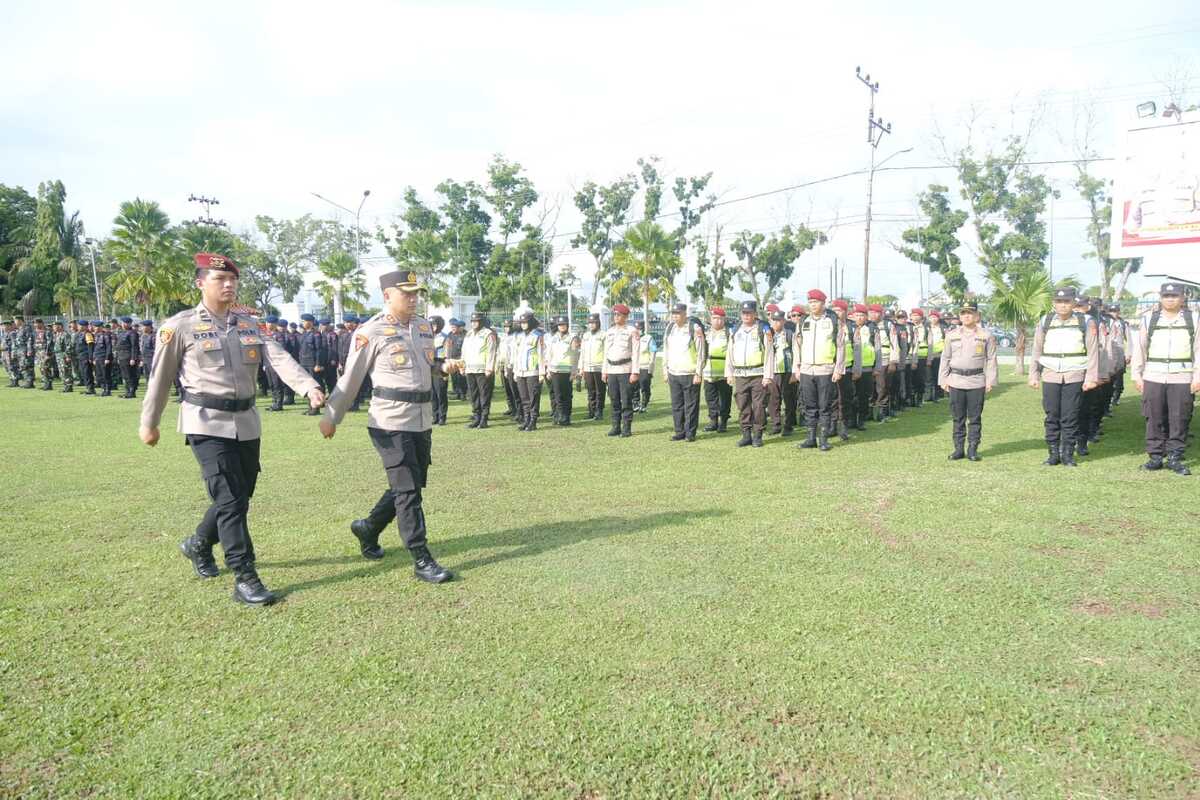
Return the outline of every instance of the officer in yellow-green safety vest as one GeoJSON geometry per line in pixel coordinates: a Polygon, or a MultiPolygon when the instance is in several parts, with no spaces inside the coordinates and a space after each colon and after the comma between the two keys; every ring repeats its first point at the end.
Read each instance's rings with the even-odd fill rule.
{"type": "Polygon", "coordinates": [[[725,368],[729,345],[730,333],[727,327],[725,310],[718,305],[709,310],[709,327],[706,333],[707,358],[703,368],[703,382],[706,408],[710,423],[703,428],[705,432],[726,432],[732,405],[732,386],[725,376],[725,368]]]}
{"type": "Polygon", "coordinates": [[[945,348],[945,339],[948,332],[941,311],[933,310],[928,314],[929,334],[929,366],[927,379],[928,399],[933,402],[939,402],[943,394],[938,378],[940,372],[941,358],[945,348]]]}
{"type": "MultiPolygon", "coordinates": [[[[847,423],[858,431],[865,430],[867,421],[871,416],[870,408],[873,391],[876,387],[876,377],[883,369],[882,351],[879,327],[868,318],[869,314],[867,305],[855,304],[852,310],[853,334],[854,342],[858,347],[858,364],[861,368],[861,378],[851,381],[853,389],[848,402],[849,407],[848,418],[853,421],[847,423]]],[[[854,349],[848,344],[849,355],[853,356],[854,349]]]]}
{"type": "Polygon", "coordinates": [[[756,301],[748,300],[741,304],[741,325],[732,333],[725,368],[726,379],[734,381],[734,393],[739,410],[742,437],[737,443],[738,447],[748,446],[761,447],[766,420],[765,400],[767,387],[772,384],[775,367],[774,333],[758,318],[756,301]]]}
{"type": "Polygon", "coordinates": [[[922,309],[916,308],[911,310],[910,321],[912,328],[912,337],[910,343],[910,359],[908,375],[909,379],[908,384],[909,404],[915,407],[920,407],[925,399],[930,351],[930,329],[922,309]]]}
{"type": "MultiPolygon", "coordinates": [[[[835,385],[833,418],[838,435],[842,441],[849,441],[849,429],[855,426],[856,404],[856,389],[859,378],[841,380],[835,385]]],[[[857,363],[854,345],[856,326],[850,318],[848,301],[838,298],[830,303],[830,307],[836,316],[840,325],[846,328],[845,344],[843,345],[845,368],[853,374],[852,369],[857,363]]]]}
{"type": "Polygon", "coordinates": [[[794,331],[788,328],[785,312],[777,309],[771,313],[770,319],[775,357],[771,386],[768,387],[767,408],[768,417],[771,423],[771,433],[775,435],[789,436],[793,434],[796,423],[798,390],[798,380],[792,372],[792,350],[794,331]]]}
{"type": "Polygon", "coordinates": [[[653,375],[658,348],[657,344],[652,334],[647,334],[645,323],[640,321],[636,324],[641,344],[639,362],[639,379],[634,400],[634,413],[644,413],[649,407],[651,396],[651,386],[653,382],[653,375]]]}
{"type": "Polygon", "coordinates": [[[874,375],[875,393],[874,391],[875,419],[879,422],[891,422],[894,418],[892,388],[899,360],[899,348],[895,344],[894,323],[885,317],[885,311],[881,303],[867,305],[868,321],[876,327],[878,352],[877,361],[877,368],[874,375]]]}
{"type": "Polygon", "coordinates": [[[1159,308],[1144,317],[1132,337],[1130,370],[1136,386],[1142,393],[1142,407],[1146,422],[1146,450],[1150,458],[1141,468],[1154,471],[1164,466],[1181,476],[1191,474],[1183,459],[1196,392],[1200,392],[1200,338],[1196,334],[1196,321],[1194,313],[1184,305],[1183,290],[1180,284],[1169,281],[1160,287],[1159,308]]]}
{"type": "Polygon", "coordinates": [[[664,380],[668,386],[671,401],[674,430],[672,441],[695,441],[698,427],[700,386],[703,379],[703,368],[706,360],[707,346],[704,331],[698,320],[689,319],[687,304],[679,303],[672,308],[672,320],[667,327],[663,338],[664,380]]]}
{"type": "MultiPolygon", "coordinates": [[[[794,373],[799,381],[808,436],[798,447],[803,448],[819,447],[823,451],[829,451],[828,437],[832,429],[835,384],[843,378],[846,367],[845,358],[846,326],[839,323],[837,316],[826,308],[826,294],[818,288],[808,291],[809,313],[799,327],[794,340],[794,373]]],[[[860,375],[860,367],[854,366],[855,375],[860,375]]]]}
{"type": "Polygon", "coordinates": [[[580,339],[569,331],[569,320],[565,315],[555,318],[555,331],[547,339],[546,347],[547,361],[547,377],[550,384],[552,417],[556,425],[569,426],[571,422],[573,399],[573,382],[577,376],[580,349],[580,339]]]}
{"type": "Polygon", "coordinates": [[[1077,466],[1074,458],[1078,419],[1083,392],[1098,385],[1099,356],[1096,324],[1075,311],[1076,290],[1070,287],[1056,289],[1053,299],[1053,311],[1042,319],[1036,327],[1029,381],[1029,387],[1042,389],[1045,435],[1049,456],[1043,463],[1049,466],[1058,465],[1077,466]]]}
{"type": "Polygon", "coordinates": [[[511,353],[513,373],[520,399],[520,410],[517,430],[527,432],[535,431],[540,410],[541,384],[546,375],[545,337],[533,312],[525,312],[520,319],[520,331],[514,336],[511,353]]]}
{"type": "Polygon", "coordinates": [[[462,347],[463,370],[466,379],[468,399],[471,406],[472,418],[466,427],[487,429],[494,387],[494,377],[499,357],[499,338],[487,323],[484,315],[480,312],[473,312],[470,318],[470,329],[463,338],[462,347]]]}
{"type": "Polygon", "coordinates": [[[605,335],[601,328],[601,318],[599,314],[593,313],[588,316],[586,331],[581,335],[579,369],[582,375],[587,394],[587,420],[603,421],[607,388],[603,378],[604,344],[605,335]]]}

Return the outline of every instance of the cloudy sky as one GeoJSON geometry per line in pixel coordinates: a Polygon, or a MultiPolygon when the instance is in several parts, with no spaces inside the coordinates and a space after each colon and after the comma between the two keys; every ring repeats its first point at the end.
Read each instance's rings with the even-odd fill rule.
{"type": "MultiPolygon", "coordinates": [[[[880,159],[905,148],[876,179],[871,290],[912,296],[919,271],[890,247],[916,210],[916,193],[932,181],[952,181],[951,171],[932,169],[944,160],[941,141],[958,148],[974,115],[973,141],[982,148],[1027,125],[1035,107],[1044,109],[1031,155],[1041,161],[1074,157],[1074,121],[1081,104],[1096,108],[1095,149],[1113,156],[1118,132],[1140,100],[1162,101],[1172,87],[1200,95],[1200,10],[1178,0],[979,4],[937,2],[812,4],[795,2],[583,3],[564,0],[496,3],[306,2],[33,2],[6,0],[6,79],[0,83],[0,181],[34,190],[41,179],[61,178],[91,234],[106,234],[122,199],[157,199],[175,221],[199,215],[189,193],[219,197],[219,213],[236,229],[249,228],[255,216],[336,215],[313,191],[351,207],[370,188],[363,225],[386,223],[410,184],[427,197],[442,178],[480,179],[495,152],[524,164],[547,205],[557,205],[557,262],[590,272],[591,259],[568,245],[579,220],[570,199],[584,180],[608,181],[634,169],[638,157],[658,154],[669,177],[713,171],[712,188],[727,201],[865,168],[868,90],[854,76],[858,64],[881,83],[876,112],[894,125],[878,150],[880,159]]],[[[831,243],[801,258],[790,287],[828,286],[830,264],[845,265],[847,294],[861,291],[865,178],[857,176],[724,205],[711,217],[730,233],[743,230],[770,232],[791,221],[830,229],[831,243]]],[[[1045,168],[1063,195],[1054,206],[1054,271],[1095,282],[1097,267],[1083,258],[1083,207],[1072,191],[1072,166],[1045,168]]]]}

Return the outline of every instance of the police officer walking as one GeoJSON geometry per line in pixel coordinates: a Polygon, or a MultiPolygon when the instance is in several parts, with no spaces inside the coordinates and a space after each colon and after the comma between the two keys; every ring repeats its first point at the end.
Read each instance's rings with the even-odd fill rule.
{"type": "Polygon", "coordinates": [[[1159,309],[1145,316],[1132,337],[1131,373],[1135,384],[1142,393],[1142,406],[1146,424],[1146,449],[1149,459],[1141,468],[1154,471],[1165,467],[1180,475],[1189,475],[1190,471],[1183,460],[1194,403],[1194,395],[1200,391],[1200,337],[1196,337],[1196,322],[1193,312],[1184,305],[1183,290],[1179,283],[1167,282],[1160,287],[1159,309]]]}
{"type": "Polygon", "coordinates": [[[741,325],[732,333],[725,365],[726,379],[734,381],[733,391],[739,410],[742,436],[735,446],[762,446],[762,436],[766,421],[765,403],[766,389],[773,381],[775,352],[773,332],[758,319],[756,301],[748,300],[741,304],[741,325]]]}
{"type": "Polygon", "coordinates": [[[978,449],[981,439],[981,417],[986,395],[990,394],[998,379],[997,341],[994,335],[978,326],[980,317],[977,303],[968,300],[959,307],[963,325],[945,335],[936,380],[939,386],[949,394],[953,426],[952,436],[954,448],[948,459],[979,461],[978,449]],[[964,442],[968,445],[964,454],[964,442]]]}
{"type": "Polygon", "coordinates": [[[161,327],[154,366],[143,402],[139,435],[144,443],[153,447],[160,440],[159,423],[176,375],[183,388],[177,426],[195,456],[212,503],[194,533],[180,544],[180,549],[199,576],[207,578],[218,575],[211,549],[219,541],[223,549],[227,567],[235,573],[234,600],[252,605],[267,605],[277,598],[262,583],[255,568],[255,553],[248,529],[247,514],[259,474],[261,423],[255,407],[256,373],[265,356],[279,375],[298,391],[307,394],[311,405],[318,406],[325,400],[315,381],[274,341],[260,337],[256,319],[232,311],[237,294],[239,271],[233,260],[217,254],[201,253],[195,255],[197,288],[201,289],[201,303],[166,320],[161,327]]]}
{"type": "Polygon", "coordinates": [[[700,386],[702,382],[703,368],[706,358],[706,343],[703,330],[698,322],[691,321],[688,317],[686,304],[678,303],[673,308],[671,322],[664,333],[664,380],[667,384],[671,403],[674,427],[673,441],[695,441],[698,427],[700,386]]]}
{"type": "Polygon", "coordinates": [[[703,368],[704,389],[706,408],[710,422],[703,430],[707,432],[726,432],[728,419],[731,413],[732,403],[732,388],[726,376],[726,363],[730,342],[730,335],[726,327],[726,313],[723,307],[712,307],[709,313],[710,326],[706,334],[706,343],[707,355],[703,368]]]}
{"type": "Polygon", "coordinates": [[[466,427],[487,429],[494,387],[494,375],[498,361],[499,341],[497,335],[486,323],[484,315],[480,312],[474,312],[470,319],[470,330],[465,334],[462,347],[463,365],[467,387],[467,393],[473,417],[466,427]]]}
{"type": "Polygon", "coordinates": [[[582,374],[587,394],[588,416],[590,420],[603,421],[607,389],[603,379],[604,367],[604,352],[605,334],[601,329],[601,318],[599,314],[593,313],[588,315],[587,330],[581,335],[579,370],[582,374]]]}
{"type": "Polygon", "coordinates": [[[612,436],[630,437],[633,415],[633,399],[639,375],[641,344],[637,329],[627,322],[630,311],[626,305],[618,303],[612,307],[613,323],[605,333],[604,346],[604,364],[602,379],[606,382],[611,408],[612,427],[607,435],[612,436]]]}
{"type": "Polygon", "coordinates": [[[1076,296],[1075,288],[1065,287],[1056,290],[1053,300],[1053,311],[1045,316],[1036,328],[1029,382],[1031,388],[1042,387],[1045,434],[1049,455],[1043,463],[1049,466],[1058,465],[1077,466],[1074,458],[1078,421],[1083,391],[1094,388],[1098,382],[1099,357],[1096,325],[1082,314],[1074,312],[1076,296]]]}

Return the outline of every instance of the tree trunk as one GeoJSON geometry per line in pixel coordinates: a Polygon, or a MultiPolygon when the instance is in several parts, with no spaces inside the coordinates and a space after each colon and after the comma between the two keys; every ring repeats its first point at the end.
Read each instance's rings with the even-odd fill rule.
{"type": "Polygon", "coordinates": [[[334,318],[339,321],[343,319],[342,289],[340,285],[335,285],[333,295],[334,318]]]}
{"type": "Polygon", "coordinates": [[[1123,295],[1125,290],[1126,283],[1132,271],[1133,259],[1128,259],[1121,273],[1115,296],[1118,303],[1123,295]]]}
{"type": "Polygon", "coordinates": [[[1015,348],[1016,352],[1014,371],[1014,375],[1025,375],[1025,350],[1027,334],[1024,327],[1018,327],[1016,334],[1015,348]]]}

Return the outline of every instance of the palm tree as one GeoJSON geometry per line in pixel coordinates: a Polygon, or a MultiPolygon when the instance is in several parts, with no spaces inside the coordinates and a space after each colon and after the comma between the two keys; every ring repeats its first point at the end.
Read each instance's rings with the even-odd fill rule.
{"type": "Polygon", "coordinates": [[[1028,328],[1050,310],[1052,304],[1053,284],[1045,270],[1040,269],[1014,276],[1010,284],[1001,268],[993,267],[988,270],[987,276],[993,290],[991,301],[992,313],[997,319],[1013,329],[1016,334],[1016,361],[1014,374],[1024,375],[1024,357],[1028,328]]]}
{"type": "Polygon", "coordinates": [[[143,306],[147,317],[151,316],[151,305],[163,306],[172,301],[186,299],[191,287],[183,255],[168,217],[155,202],[138,199],[121,203],[119,215],[115,218],[112,236],[108,243],[108,254],[117,265],[116,271],[106,279],[113,292],[113,298],[119,302],[133,302],[143,306]]]}
{"type": "Polygon", "coordinates": [[[676,251],[674,237],[653,221],[641,221],[627,230],[623,242],[613,255],[613,264],[620,277],[611,285],[611,291],[615,294],[632,285],[640,290],[643,302],[643,317],[649,334],[649,305],[652,299],[675,294],[672,279],[680,267],[680,258],[676,251]]]}
{"type": "Polygon", "coordinates": [[[357,300],[367,298],[365,278],[353,256],[343,251],[338,250],[332,252],[318,264],[319,271],[329,280],[315,281],[314,287],[333,308],[335,322],[341,322],[343,315],[343,298],[361,307],[357,300]]]}

